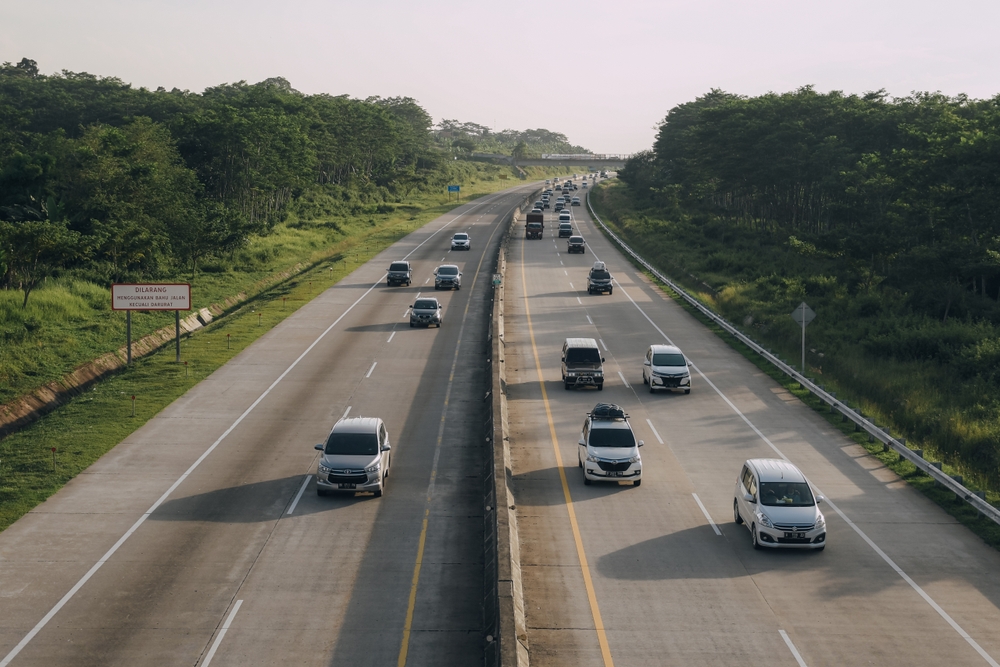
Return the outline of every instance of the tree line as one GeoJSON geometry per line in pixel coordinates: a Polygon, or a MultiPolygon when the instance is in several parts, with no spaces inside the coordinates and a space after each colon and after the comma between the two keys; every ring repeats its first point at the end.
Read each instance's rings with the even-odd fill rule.
{"type": "Polygon", "coordinates": [[[37,64],[27,58],[0,66],[0,287],[22,289],[25,305],[32,290],[46,277],[69,270],[102,284],[154,278],[182,267],[194,273],[203,259],[235,250],[256,234],[266,234],[305,193],[338,202],[402,199],[415,189],[441,185],[441,167],[453,158],[435,147],[431,116],[413,99],[404,97],[356,99],[340,96],[301,94],[282,78],[218,85],[200,93],[178,90],[135,88],[117,78],[65,71],[55,75],[40,74],[37,64]]]}
{"type": "Polygon", "coordinates": [[[571,144],[566,135],[541,128],[520,131],[508,129],[497,132],[486,126],[472,122],[462,122],[452,119],[444,119],[435,127],[434,136],[437,145],[460,154],[469,154],[476,152],[511,155],[520,158],[536,156],[546,153],[589,153],[587,149],[571,144]]]}
{"type": "Polygon", "coordinates": [[[785,235],[790,246],[802,253],[839,259],[856,286],[866,292],[881,284],[911,293],[930,290],[941,297],[926,305],[946,321],[963,292],[1000,300],[1000,96],[985,101],[926,92],[892,99],[883,91],[851,96],[837,91],[823,94],[805,86],[791,93],[744,97],[717,90],[670,110],[661,124],[653,148],[632,158],[620,175],[643,200],[674,211],[679,206],[705,213],[736,227],[767,235],[785,235]]]}

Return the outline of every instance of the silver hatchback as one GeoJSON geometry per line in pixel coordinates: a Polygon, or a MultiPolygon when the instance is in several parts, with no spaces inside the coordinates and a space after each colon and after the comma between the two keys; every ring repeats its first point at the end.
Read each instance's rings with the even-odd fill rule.
{"type": "Polygon", "coordinates": [[[316,478],[318,495],[323,496],[333,492],[372,492],[375,497],[382,497],[385,487],[385,480],[389,475],[391,448],[386,428],[382,420],[378,418],[355,417],[342,419],[335,424],[325,443],[318,443],[314,448],[324,453],[318,464],[316,478]]]}

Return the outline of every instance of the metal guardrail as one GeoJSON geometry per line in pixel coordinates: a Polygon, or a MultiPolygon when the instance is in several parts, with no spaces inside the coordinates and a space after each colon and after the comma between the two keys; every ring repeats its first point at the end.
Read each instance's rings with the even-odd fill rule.
{"type": "Polygon", "coordinates": [[[945,473],[932,463],[922,457],[922,450],[912,450],[905,445],[905,440],[901,441],[849,406],[799,372],[742,332],[722,317],[715,313],[658,270],[632,249],[604,223],[591,204],[588,191],[587,204],[594,219],[609,237],[637,262],[706,317],[753,350],[828,405],[831,411],[836,411],[855,424],[857,429],[864,431],[871,437],[878,440],[914,465],[923,472],[994,522],[1000,524],[1000,510],[966,487],[958,480],[945,473]]]}

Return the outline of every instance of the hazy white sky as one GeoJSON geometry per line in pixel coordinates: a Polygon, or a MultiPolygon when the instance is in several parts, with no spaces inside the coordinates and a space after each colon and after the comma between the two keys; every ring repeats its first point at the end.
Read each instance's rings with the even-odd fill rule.
{"type": "Polygon", "coordinates": [[[884,88],[896,96],[923,89],[988,98],[1000,93],[1000,3],[996,0],[745,0],[741,2],[717,0],[580,0],[563,2],[424,0],[327,0],[0,0],[0,61],[36,60],[45,74],[64,69],[118,77],[137,86],[200,90],[221,83],[283,76],[302,92],[414,97],[438,120],[449,117],[509,129],[544,128],[565,133],[572,142],[598,152],[633,152],[651,146],[657,124],[670,108],[715,88],[747,95],[790,90],[812,83],[821,91],[835,89],[859,93],[884,88]]]}

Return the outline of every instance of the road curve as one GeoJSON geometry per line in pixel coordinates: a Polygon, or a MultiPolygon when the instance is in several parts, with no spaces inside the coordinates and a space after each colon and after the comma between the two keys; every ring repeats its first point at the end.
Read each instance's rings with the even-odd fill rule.
{"type": "Polygon", "coordinates": [[[514,495],[518,514],[529,650],[533,666],[687,665],[995,665],[1000,656],[1000,555],[851,442],[648,283],[597,230],[583,207],[572,207],[576,224],[589,243],[586,255],[568,255],[550,223],[542,241],[513,240],[507,274],[506,345],[514,495]],[[733,523],[733,486],[744,459],[781,455],[796,463],[831,502],[821,506],[828,521],[829,545],[824,552],[753,551],[748,530],[733,523]],[[629,414],[638,438],[643,439],[644,484],[584,486],[577,464],[577,441],[586,412],[599,400],[620,403],[629,414]],[[692,394],[649,394],[642,382],[641,362],[648,345],[669,340],[680,347],[695,364],[692,394]],[[604,390],[565,390],[560,381],[560,345],[570,335],[599,339],[606,358],[604,390]],[[598,257],[607,262],[617,281],[613,295],[587,295],[586,271],[598,257]]]}
{"type": "Polygon", "coordinates": [[[482,509],[487,333],[492,260],[503,222],[529,186],[524,186],[465,204],[406,237],[302,308],[146,424],[46,502],[0,534],[0,665],[429,665],[473,665],[482,663],[483,523],[482,509]],[[351,416],[379,416],[386,420],[394,450],[385,497],[318,497],[311,477],[318,459],[313,447],[348,410],[351,416]],[[418,293],[437,295],[444,303],[444,326],[439,329],[410,329],[406,312],[418,293]],[[434,293],[432,269],[444,262],[458,264],[464,273],[461,291],[434,293]],[[390,260],[406,256],[415,265],[413,286],[388,288],[381,279],[390,260]],[[450,253],[450,235],[468,230],[474,243],[470,252],[450,253]]]}

